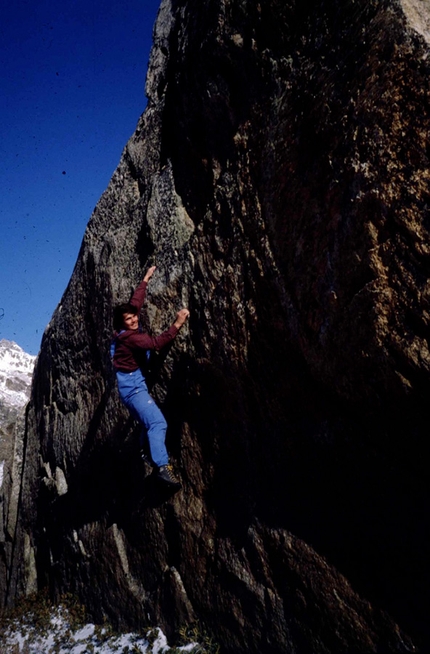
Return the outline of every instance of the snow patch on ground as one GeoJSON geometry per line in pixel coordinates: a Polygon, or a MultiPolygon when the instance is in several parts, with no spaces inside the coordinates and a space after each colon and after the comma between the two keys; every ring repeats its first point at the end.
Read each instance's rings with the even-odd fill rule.
{"type": "Polygon", "coordinates": [[[201,651],[197,642],[171,649],[164,634],[159,628],[150,630],[146,636],[131,633],[119,635],[113,635],[109,629],[104,627],[98,627],[93,624],[72,628],[70,623],[68,611],[60,606],[52,614],[49,627],[42,633],[30,624],[28,615],[25,624],[21,621],[15,621],[10,624],[0,637],[0,652],[12,652],[16,654],[82,654],[91,652],[93,654],[122,654],[126,652],[137,654],[162,654],[170,652],[196,652],[201,651]]]}

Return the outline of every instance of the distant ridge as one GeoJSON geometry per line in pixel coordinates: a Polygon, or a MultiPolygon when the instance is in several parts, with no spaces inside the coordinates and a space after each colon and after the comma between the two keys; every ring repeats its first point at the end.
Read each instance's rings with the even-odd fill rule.
{"type": "Polygon", "coordinates": [[[19,408],[25,405],[29,399],[34,365],[36,357],[27,353],[16,343],[10,340],[2,339],[0,342],[0,405],[11,407],[19,408]]]}

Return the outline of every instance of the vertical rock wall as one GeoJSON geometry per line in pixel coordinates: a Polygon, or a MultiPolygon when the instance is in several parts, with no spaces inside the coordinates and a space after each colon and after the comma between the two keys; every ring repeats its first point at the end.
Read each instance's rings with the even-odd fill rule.
{"type": "Polygon", "coordinates": [[[428,563],[422,548],[428,492],[424,421],[429,390],[428,49],[425,30],[426,8],[417,19],[413,2],[347,0],[342,3],[275,0],[162,0],[147,79],[148,105],[90,221],[71,282],[44,336],[28,420],[20,518],[8,602],[25,591],[30,574],[57,594],[75,591],[100,621],[105,615],[119,626],[140,626],[155,622],[172,634],[182,625],[197,619],[213,629],[226,652],[277,652],[414,651],[408,632],[418,644],[428,642],[426,615],[428,563]],[[154,365],[153,392],[169,421],[168,444],[184,490],[173,497],[163,495],[137,456],[137,427],[119,404],[108,354],[112,305],[127,299],[149,265],[158,265],[150,286],[145,316],[149,330],[157,334],[170,324],[180,306],[190,307],[190,323],[154,365]]]}
{"type": "MultiPolygon", "coordinates": [[[[25,426],[24,407],[9,409],[1,406],[0,447],[0,596],[3,602],[8,594],[8,581],[14,555],[14,546],[19,509],[22,473],[24,438],[25,426]]],[[[37,590],[37,578],[26,575],[26,592],[31,592],[37,590]]]]}

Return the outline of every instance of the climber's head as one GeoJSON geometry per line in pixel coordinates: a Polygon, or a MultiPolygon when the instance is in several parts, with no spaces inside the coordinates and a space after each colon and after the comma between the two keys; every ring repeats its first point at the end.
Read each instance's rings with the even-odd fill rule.
{"type": "Polygon", "coordinates": [[[128,303],[125,303],[115,307],[114,312],[113,326],[116,331],[120,331],[121,329],[132,330],[138,330],[138,311],[136,307],[128,303]]]}

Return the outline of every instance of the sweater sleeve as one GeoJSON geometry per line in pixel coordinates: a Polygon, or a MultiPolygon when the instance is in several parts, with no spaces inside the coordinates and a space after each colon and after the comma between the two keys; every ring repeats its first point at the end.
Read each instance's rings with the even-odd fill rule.
{"type": "Polygon", "coordinates": [[[138,314],[142,308],[146,296],[147,282],[143,280],[135,290],[130,301],[131,305],[137,308],[138,314]]]}
{"type": "Polygon", "coordinates": [[[160,335],[153,337],[146,333],[133,333],[127,335],[127,344],[132,349],[152,349],[159,350],[173,340],[176,336],[179,330],[172,324],[171,327],[160,335]]]}

